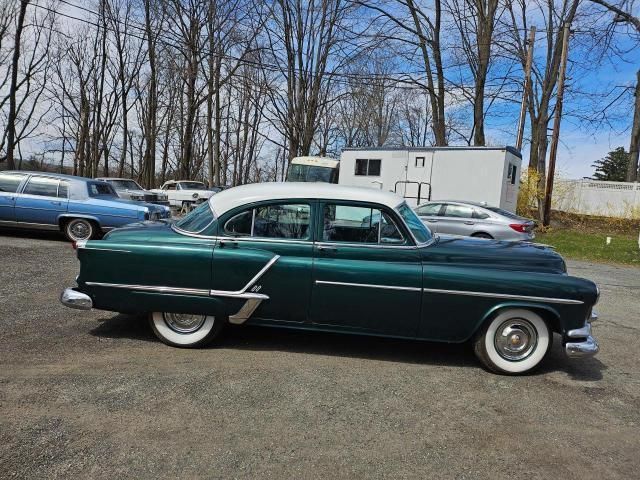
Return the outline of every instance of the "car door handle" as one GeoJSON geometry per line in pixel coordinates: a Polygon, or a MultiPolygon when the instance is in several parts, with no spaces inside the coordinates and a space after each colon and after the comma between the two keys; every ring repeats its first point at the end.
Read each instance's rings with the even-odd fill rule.
{"type": "Polygon", "coordinates": [[[430,223],[438,223],[438,220],[434,220],[428,219],[426,221],[430,223]]]}
{"type": "Polygon", "coordinates": [[[221,240],[219,243],[221,248],[227,247],[232,248],[237,248],[238,246],[238,242],[235,240],[221,240]]]}
{"type": "Polygon", "coordinates": [[[476,222],[469,221],[465,221],[464,224],[467,225],[474,225],[475,223],[476,222]]]}
{"type": "Polygon", "coordinates": [[[336,252],[337,250],[337,248],[332,246],[328,246],[320,245],[316,248],[318,248],[318,251],[329,252],[336,252]]]}
{"type": "Polygon", "coordinates": [[[58,201],[51,201],[50,203],[53,205],[61,205],[62,203],[58,201]]]}

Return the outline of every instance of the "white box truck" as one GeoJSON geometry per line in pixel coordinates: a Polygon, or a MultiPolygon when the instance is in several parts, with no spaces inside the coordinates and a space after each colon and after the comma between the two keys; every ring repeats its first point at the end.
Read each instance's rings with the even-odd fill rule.
{"type": "Polygon", "coordinates": [[[408,203],[414,206],[429,200],[452,200],[482,202],[514,212],[516,208],[522,160],[520,152],[513,147],[383,147],[379,148],[344,148],[339,161],[317,157],[299,157],[291,161],[287,181],[327,181],[344,185],[367,187],[396,192],[407,199],[408,203]]]}

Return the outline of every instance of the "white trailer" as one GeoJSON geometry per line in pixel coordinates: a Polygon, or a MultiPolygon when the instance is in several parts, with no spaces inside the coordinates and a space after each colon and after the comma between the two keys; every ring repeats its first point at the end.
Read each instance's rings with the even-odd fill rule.
{"type": "Polygon", "coordinates": [[[513,212],[516,208],[522,160],[520,152],[512,147],[383,147],[381,148],[346,148],[342,151],[339,168],[338,184],[374,188],[395,192],[403,196],[413,205],[429,200],[450,200],[484,202],[513,212]]]}

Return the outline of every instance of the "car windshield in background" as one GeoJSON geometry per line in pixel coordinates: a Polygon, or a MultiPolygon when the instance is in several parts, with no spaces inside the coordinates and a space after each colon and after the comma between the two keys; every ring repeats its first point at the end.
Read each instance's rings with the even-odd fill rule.
{"type": "Polygon", "coordinates": [[[520,219],[523,218],[516,214],[500,208],[496,207],[483,207],[486,208],[486,209],[503,216],[513,219],[520,219]]]}
{"type": "Polygon", "coordinates": [[[92,183],[88,183],[88,189],[89,195],[93,197],[96,196],[118,196],[112,186],[105,182],[96,183],[92,183]]]}
{"type": "Polygon", "coordinates": [[[108,180],[108,184],[109,183],[117,190],[142,190],[144,189],[133,180],[108,180]]]}
{"type": "Polygon", "coordinates": [[[333,169],[329,167],[313,166],[308,165],[292,164],[289,168],[287,177],[287,181],[294,182],[323,182],[330,183],[332,175],[333,169]]]}
{"type": "Polygon", "coordinates": [[[179,184],[181,189],[188,190],[206,190],[206,186],[203,183],[199,182],[180,182],[179,184]]]}
{"type": "Polygon", "coordinates": [[[176,228],[191,233],[199,233],[213,221],[214,216],[208,202],[204,202],[199,206],[179,221],[175,223],[176,228]]]}
{"type": "Polygon", "coordinates": [[[411,208],[406,203],[402,203],[397,209],[397,211],[401,216],[411,231],[418,243],[424,243],[428,241],[432,238],[431,232],[429,230],[411,208]]]}

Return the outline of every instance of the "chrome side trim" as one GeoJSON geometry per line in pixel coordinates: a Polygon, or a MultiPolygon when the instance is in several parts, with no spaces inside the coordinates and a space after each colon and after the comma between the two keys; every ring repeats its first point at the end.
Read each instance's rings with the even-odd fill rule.
{"type": "Polygon", "coordinates": [[[470,296],[507,299],[531,301],[562,304],[583,304],[584,302],[580,300],[545,297],[531,296],[496,293],[484,292],[468,291],[450,290],[440,289],[422,288],[423,292],[428,293],[434,293],[456,295],[470,296]]]}
{"type": "Polygon", "coordinates": [[[255,295],[254,297],[246,299],[247,300],[237,313],[228,317],[229,323],[239,325],[244,323],[253,313],[261,303],[264,299],[268,299],[268,297],[264,295],[255,295]]]}
{"type": "Polygon", "coordinates": [[[359,287],[368,288],[374,288],[391,290],[414,291],[420,292],[422,289],[418,287],[392,286],[394,285],[367,284],[329,281],[316,280],[315,283],[318,284],[334,285],[343,286],[359,287]]]}
{"type": "Polygon", "coordinates": [[[92,310],[92,300],[89,296],[85,294],[72,289],[73,288],[67,288],[60,294],[60,302],[67,307],[75,309],[84,310],[92,310]]]}
{"type": "Polygon", "coordinates": [[[114,252],[131,253],[131,251],[130,250],[116,249],[105,248],[93,247],[85,247],[87,246],[79,247],[80,246],[76,247],[79,249],[81,248],[85,250],[89,250],[104,251],[114,252]]]}
{"type": "Polygon", "coordinates": [[[111,288],[117,288],[158,293],[164,293],[203,296],[218,296],[245,299],[258,299],[261,301],[269,298],[267,295],[246,291],[266,273],[266,272],[281,256],[275,255],[241,290],[234,291],[218,290],[212,290],[189,288],[127,284],[121,284],[98,282],[86,282],[86,285],[111,288]]]}
{"type": "Polygon", "coordinates": [[[220,290],[210,290],[210,295],[215,296],[227,296],[236,297],[240,295],[245,294],[248,289],[263,276],[266,272],[280,257],[280,255],[274,255],[267,263],[241,290],[232,291],[220,290]]]}
{"type": "Polygon", "coordinates": [[[209,296],[209,290],[204,289],[184,288],[177,287],[157,286],[138,285],[126,284],[118,284],[98,282],[86,282],[86,285],[113,288],[117,288],[160,293],[170,293],[188,295],[205,296],[209,296]]]}

